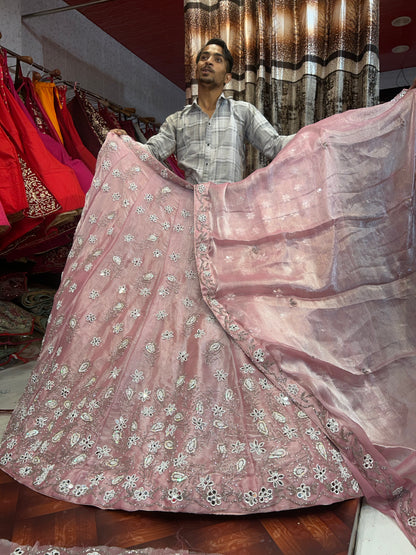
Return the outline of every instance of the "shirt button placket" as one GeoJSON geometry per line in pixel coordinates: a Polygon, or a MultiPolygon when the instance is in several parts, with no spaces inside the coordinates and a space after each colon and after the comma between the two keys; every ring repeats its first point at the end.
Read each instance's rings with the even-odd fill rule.
{"type": "Polygon", "coordinates": [[[212,137],[211,131],[212,127],[211,125],[211,121],[209,121],[207,127],[206,126],[205,147],[205,151],[204,174],[204,180],[208,180],[208,169],[211,163],[211,158],[212,154],[211,147],[212,141],[211,137],[212,137]]]}

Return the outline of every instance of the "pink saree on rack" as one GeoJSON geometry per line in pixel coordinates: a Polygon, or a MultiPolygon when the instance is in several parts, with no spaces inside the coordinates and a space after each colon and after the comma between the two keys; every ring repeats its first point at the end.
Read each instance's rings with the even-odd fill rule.
{"type": "Polygon", "coordinates": [[[1,469],[45,495],[106,508],[240,514],[276,511],[330,503],[365,495],[369,503],[396,518],[405,533],[415,542],[416,518],[414,493],[416,432],[415,344],[416,340],[414,181],[416,93],[411,92],[385,105],[347,112],[304,128],[267,168],[257,171],[240,183],[190,185],[152,158],[144,146],[111,133],[100,151],[96,173],[55,301],[39,361],[10,422],[0,450],[1,469]]]}

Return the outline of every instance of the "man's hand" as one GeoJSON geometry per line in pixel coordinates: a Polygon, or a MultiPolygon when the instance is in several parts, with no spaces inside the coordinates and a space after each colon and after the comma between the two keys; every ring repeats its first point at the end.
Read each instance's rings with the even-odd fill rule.
{"type": "Polygon", "coordinates": [[[111,130],[108,132],[112,132],[120,136],[125,135],[127,135],[127,133],[124,129],[116,128],[111,130]]]}

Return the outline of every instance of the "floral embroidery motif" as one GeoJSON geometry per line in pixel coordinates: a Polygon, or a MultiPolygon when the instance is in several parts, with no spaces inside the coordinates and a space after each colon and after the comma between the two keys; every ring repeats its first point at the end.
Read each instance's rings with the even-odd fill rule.
{"type": "MultiPolygon", "coordinates": [[[[22,398],[2,445],[0,464],[8,470],[17,462],[20,479],[27,479],[41,492],[72,501],[112,508],[171,510],[191,509],[200,512],[246,512],[289,508],[359,496],[359,486],[350,476],[336,448],[297,403],[303,392],[300,386],[279,376],[280,386],[266,372],[269,356],[262,346],[253,346],[250,357],[234,343],[246,333],[237,322],[229,321],[229,336],[202,298],[193,242],[193,197],[178,177],[178,185],[140,145],[118,138],[104,143],[87,209],[77,232],[61,287],[57,294],[37,372],[22,398]],[[155,179],[148,179],[137,163],[155,168],[155,179]]],[[[196,244],[202,260],[209,255],[209,243],[204,237],[196,244]]],[[[323,425],[331,433],[339,433],[340,425],[328,416],[323,425]]],[[[204,211],[195,216],[199,226],[209,225],[204,211]]],[[[211,309],[219,312],[222,308],[213,295],[211,309]]],[[[208,267],[203,269],[203,280],[213,280],[208,267]]],[[[363,467],[370,468],[370,457],[362,455],[363,467]]],[[[207,185],[195,188],[205,195],[207,185]]]]}

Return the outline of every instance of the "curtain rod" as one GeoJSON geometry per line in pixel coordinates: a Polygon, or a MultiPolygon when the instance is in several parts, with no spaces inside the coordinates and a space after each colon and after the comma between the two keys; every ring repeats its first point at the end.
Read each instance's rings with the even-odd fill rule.
{"type": "Polygon", "coordinates": [[[94,0],[89,2],[84,2],[84,3],[71,6],[66,6],[58,8],[51,9],[30,13],[21,15],[22,19],[30,18],[35,17],[58,13],[61,12],[75,9],[88,7],[94,5],[107,2],[113,0],[94,0]]]}
{"type": "MultiPolygon", "coordinates": [[[[137,116],[135,108],[125,108],[93,92],[83,88],[75,82],[67,81],[62,79],[60,69],[50,70],[34,62],[32,58],[33,57],[20,55],[5,47],[0,45],[0,47],[13,57],[20,61],[32,66],[41,71],[50,75],[55,78],[59,78],[63,83],[94,98],[113,110],[123,114],[129,117],[135,116],[140,121],[143,123],[150,123],[156,126],[160,126],[160,124],[155,122],[155,118],[151,117],[143,117],[137,116]]],[[[0,40],[1,38],[1,32],[0,34],[0,40]]]]}

